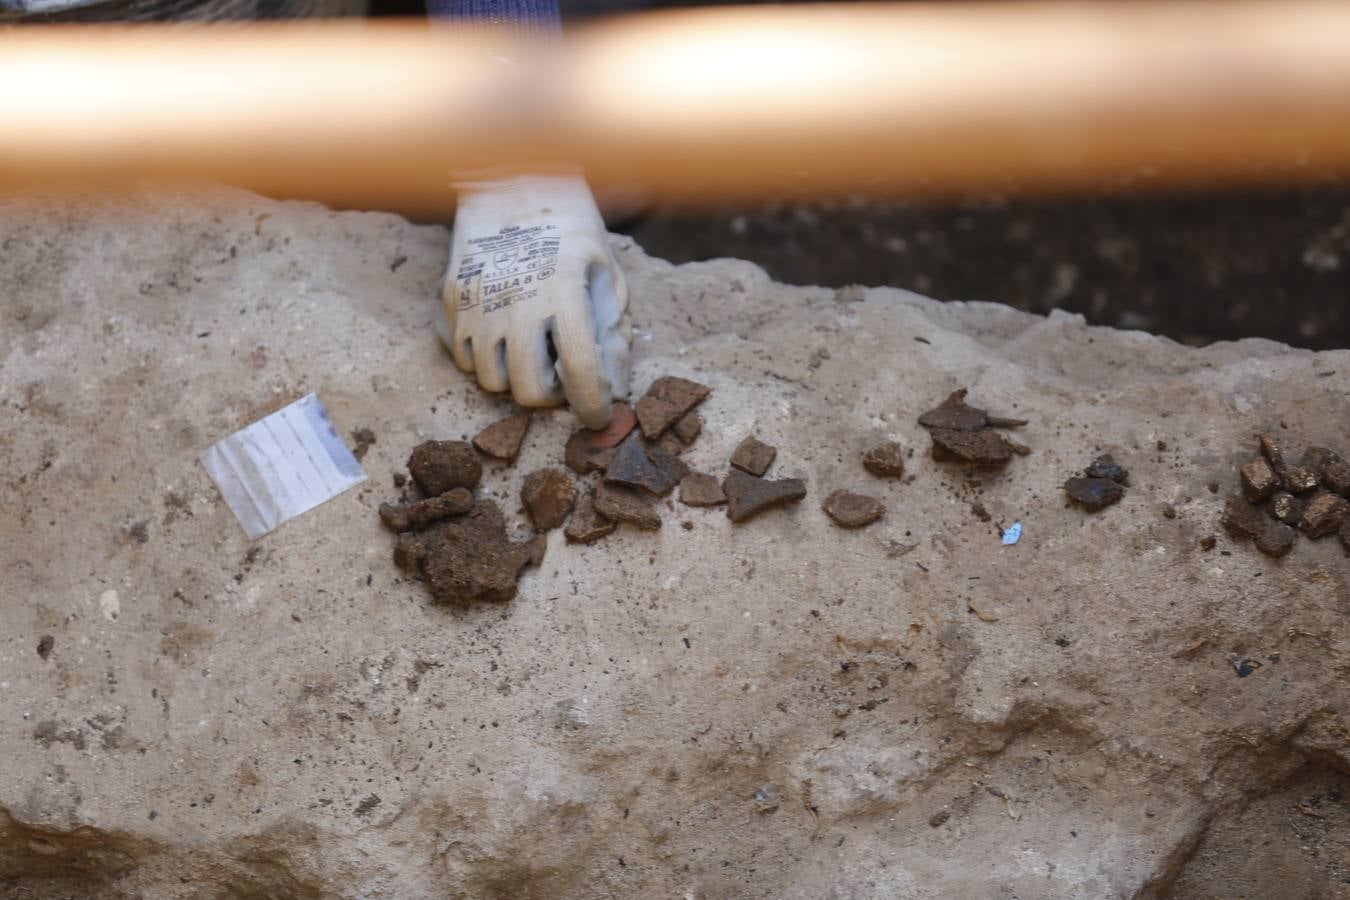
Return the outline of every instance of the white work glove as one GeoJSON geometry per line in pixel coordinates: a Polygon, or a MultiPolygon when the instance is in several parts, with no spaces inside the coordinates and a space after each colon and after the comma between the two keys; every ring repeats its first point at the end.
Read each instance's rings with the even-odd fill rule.
{"type": "Polygon", "coordinates": [[[480,386],[495,393],[511,389],[518,404],[529,407],[558,405],[565,397],[584,426],[599,430],[609,423],[612,399],[627,396],[627,288],[611,251],[604,223],[584,178],[573,175],[532,175],[461,183],[448,268],[441,292],[446,319],[437,326],[460,369],[476,373],[480,386]]]}

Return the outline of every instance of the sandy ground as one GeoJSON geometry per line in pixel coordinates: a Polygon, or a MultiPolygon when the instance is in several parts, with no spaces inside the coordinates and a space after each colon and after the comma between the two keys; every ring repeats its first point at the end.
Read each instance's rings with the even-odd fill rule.
{"type": "MultiPolygon", "coordinates": [[[[802,505],[735,526],[719,511],[662,506],[666,526],[577,548],[553,531],[543,567],[526,572],[516,601],[461,610],[438,607],[394,565],[375,511],[417,441],[471,435],[510,409],[455,370],[429,327],[448,235],[383,214],[343,213],[223,191],[213,197],[6,203],[0,228],[0,897],[941,898],[1333,898],[1350,896],[1349,564],[1337,541],[1303,542],[1279,562],[1229,540],[1217,520],[1256,431],[1350,449],[1350,352],[1312,353],[1258,340],[1194,350],[1142,333],[1086,327],[1075,315],[1034,316],[991,304],[941,304],[903,291],[784,287],[740,260],[670,266],[615,238],[633,293],[636,387],[673,373],[710,385],[704,434],[685,457],[696,469],[721,475],[733,447],[750,431],[780,448],[772,475],[804,477],[810,493],[802,505]],[[343,432],[373,429],[365,485],[250,543],[195,459],[204,446],[313,389],[343,432]],[[981,407],[1031,420],[1018,436],[1034,450],[999,474],[974,478],[932,460],[916,415],[961,385],[981,407]],[[1132,488],[1120,504],[1094,516],[1066,506],[1060,483],[1105,450],[1132,470],[1132,488]],[[818,507],[835,487],[867,489],[890,507],[882,521],[857,533],[835,528],[818,507]],[[883,483],[861,470],[859,453],[882,438],[911,449],[905,480],[883,483]],[[1020,543],[1004,547],[998,529],[1020,520],[1020,543]],[[1263,663],[1240,679],[1234,659],[1263,663]]],[[[536,416],[518,463],[489,465],[482,493],[500,500],[517,534],[529,533],[515,496],[525,472],[558,462],[575,420],[558,410],[536,416]]]]}

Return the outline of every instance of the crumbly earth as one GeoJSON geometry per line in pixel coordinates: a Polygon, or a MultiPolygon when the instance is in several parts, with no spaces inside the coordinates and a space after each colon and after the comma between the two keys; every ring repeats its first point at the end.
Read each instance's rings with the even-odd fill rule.
{"type": "MultiPolygon", "coordinates": [[[[389,559],[389,536],[375,512],[411,446],[427,439],[468,439],[508,411],[455,368],[431,328],[448,235],[386,214],[344,213],[224,191],[152,201],[9,201],[0,215],[0,673],[0,891],[16,897],[521,898],[1333,898],[1347,896],[1350,563],[1337,540],[1308,541],[1280,560],[1237,546],[1217,524],[1256,433],[1282,427],[1311,444],[1344,448],[1350,412],[1350,352],[1309,353],[1258,340],[1193,350],[1141,333],[1089,328],[1069,314],[1040,318],[991,304],[939,304],[900,290],[784,287],[735,259],[673,267],[619,238],[613,246],[633,291],[635,386],[674,374],[711,387],[688,465],[721,476],[736,442],[752,431],[780,450],[774,477],[805,479],[810,501],[734,525],[720,509],[676,508],[690,528],[620,529],[589,546],[550,531],[543,566],[526,570],[511,603],[439,607],[389,559]],[[249,543],[195,458],[205,445],[312,390],[319,392],[340,434],[367,427],[378,437],[363,460],[371,481],[249,543]],[[926,449],[917,415],[960,386],[989,410],[1030,420],[1017,435],[1036,451],[995,472],[913,455],[906,478],[862,481],[861,454],[884,440],[926,449]],[[1087,516],[1063,503],[1063,477],[1103,451],[1131,469],[1131,492],[1106,516],[1087,516]],[[837,529],[818,507],[832,485],[864,483],[891,511],[865,531],[837,529]],[[1021,541],[1004,547],[998,528],[1020,520],[1021,541]]],[[[557,410],[536,414],[515,467],[496,469],[479,491],[500,504],[515,537],[529,532],[516,500],[524,473],[559,463],[576,420],[557,410]]]]}

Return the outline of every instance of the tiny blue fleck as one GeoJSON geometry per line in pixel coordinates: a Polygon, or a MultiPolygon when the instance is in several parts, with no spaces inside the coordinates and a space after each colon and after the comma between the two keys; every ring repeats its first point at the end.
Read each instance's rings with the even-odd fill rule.
{"type": "Polygon", "coordinates": [[[1002,532],[1002,545],[1013,545],[1019,542],[1022,532],[1022,524],[1020,520],[1015,522],[1002,532]]]}

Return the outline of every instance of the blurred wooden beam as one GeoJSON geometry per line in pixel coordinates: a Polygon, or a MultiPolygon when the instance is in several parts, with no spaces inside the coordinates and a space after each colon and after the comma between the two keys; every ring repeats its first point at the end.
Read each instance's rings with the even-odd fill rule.
{"type": "Polygon", "coordinates": [[[177,185],[204,177],[294,196],[318,196],[355,205],[444,210],[452,205],[451,171],[580,162],[598,187],[637,185],[654,197],[683,200],[800,196],[860,189],[933,193],[1018,185],[1058,191],[1139,178],[1170,184],[1281,180],[1350,171],[1350,3],[1286,2],[944,4],[722,8],[632,15],[579,28],[559,47],[529,47],[504,36],[415,23],[296,23],[241,26],[23,27],[0,30],[0,190],[134,185],[150,179],[177,185]]]}

